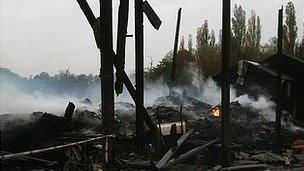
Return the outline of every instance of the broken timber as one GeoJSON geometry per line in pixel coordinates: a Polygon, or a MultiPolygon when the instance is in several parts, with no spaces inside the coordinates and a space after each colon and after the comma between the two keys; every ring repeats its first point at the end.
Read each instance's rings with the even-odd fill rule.
{"type": "Polygon", "coordinates": [[[172,166],[176,165],[176,164],[184,161],[197,155],[203,150],[214,144],[219,142],[220,140],[221,139],[216,139],[214,140],[213,140],[201,146],[195,148],[185,153],[180,155],[173,159],[172,159],[166,163],[163,167],[163,168],[172,166]]]}
{"type": "Polygon", "coordinates": [[[11,154],[7,154],[7,155],[0,156],[0,160],[4,160],[16,158],[25,156],[30,155],[37,154],[49,151],[56,150],[60,149],[77,145],[86,144],[84,143],[89,143],[93,142],[98,141],[105,138],[112,138],[116,136],[113,134],[109,135],[105,135],[94,138],[92,138],[85,140],[71,143],[62,145],[55,146],[47,148],[34,150],[30,151],[23,152],[11,154]]]}
{"type": "MultiPolygon", "coordinates": [[[[174,44],[173,56],[171,70],[171,75],[170,79],[171,77],[170,87],[172,88],[173,84],[174,86],[175,78],[177,62],[177,58],[176,60],[177,56],[178,45],[179,33],[180,28],[181,12],[181,8],[179,8],[178,12],[176,28],[174,44]]],[[[171,91],[170,91],[171,93],[173,92],[171,91]]]]}
{"type": "MultiPolygon", "coordinates": [[[[124,70],[121,74],[122,80],[131,96],[135,103],[135,104],[139,104],[139,105],[142,109],[143,118],[153,135],[155,135],[156,127],[152,121],[144,106],[141,104],[140,106],[138,99],[136,95],[136,92],[128,76],[124,70]]],[[[94,24],[100,22],[102,25],[102,22],[100,18],[98,22],[97,20],[87,3],[86,0],[77,0],[77,1],[79,5],[86,17],[90,24],[92,29],[93,29],[97,45],[101,50],[104,50],[104,45],[100,42],[98,38],[99,36],[99,30],[97,30],[101,28],[94,26],[97,25],[98,27],[98,24],[94,24]]],[[[114,66],[117,70],[117,65],[118,65],[114,59],[114,66]]],[[[111,53],[113,56],[117,56],[116,55],[112,49],[111,53]]]]}
{"type": "Polygon", "coordinates": [[[122,73],[124,71],[125,61],[125,54],[126,38],[127,34],[128,18],[129,4],[129,0],[120,0],[119,10],[118,15],[118,22],[117,41],[117,47],[115,60],[117,65],[115,88],[116,94],[118,95],[122,93],[123,92],[123,88],[122,73]]]}
{"type": "Polygon", "coordinates": [[[157,30],[160,28],[162,22],[153,9],[147,1],[144,1],[143,4],[143,11],[146,15],[148,19],[154,28],[157,30]]]}
{"type": "Polygon", "coordinates": [[[173,158],[180,149],[185,141],[187,140],[189,136],[191,136],[194,132],[194,130],[193,130],[191,131],[190,131],[184,134],[177,142],[177,146],[173,148],[170,149],[162,158],[157,164],[156,167],[160,169],[161,168],[172,158],[173,158]]]}
{"type": "Polygon", "coordinates": [[[224,171],[228,171],[239,170],[262,170],[267,169],[268,165],[264,164],[250,164],[252,165],[247,165],[235,166],[223,168],[220,170],[224,171]]]}

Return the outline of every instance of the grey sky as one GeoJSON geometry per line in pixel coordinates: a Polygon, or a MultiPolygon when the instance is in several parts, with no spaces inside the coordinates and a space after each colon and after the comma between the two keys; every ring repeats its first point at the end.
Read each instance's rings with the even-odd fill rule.
{"type": "MultiPolygon", "coordinates": [[[[24,76],[34,75],[44,71],[54,74],[61,70],[69,68],[73,73],[90,73],[97,74],[99,70],[99,54],[95,44],[93,35],[90,27],[75,0],[0,0],[0,66],[8,68],[15,72],[24,76]]],[[[217,34],[221,25],[221,0],[148,0],[163,21],[161,28],[156,32],[145,17],[144,21],[145,27],[145,64],[147,68],[150,61],[149,57],[152,56],[154,65],[170,50],[173,48],[173,43],[177,9],[182,6],[181,34],[187,39],[188,35],[192,34],[195,41],[196,29],[201,25],[204,20],[208,20],[210,28],[214,29],[217,34]]],[[[285,6],[290,0],[232,0],[232,6],[235,3],[242,5],[248,16],[253,8],[261,18],[262,30],[262,42],[267,42],[269,38],[276,36],[277,26],[277,10],[283,5],[285,6]]],[[[133,38],[129,38],[127,42],[126,59],[126,69],[129,73],[134,70],[134,42],[133,38]]],[[[302,37],[303,32],[304,12],[304,0],[291,0],[296,5],[297,19],[299,30],[298,36],[302,37]]],[[[134,19],[133,14],[134,0],[130,0],[130,16],[128,34],[134,34],[134,19]]],[[[115,47],[117,19],[118,0],[113,0],[114,16],[113,26],[114,30],[114,47],[115,47]]],[[[98,0],[88,0],[96,15],[99,13],[98,8],[98,0]]]]}

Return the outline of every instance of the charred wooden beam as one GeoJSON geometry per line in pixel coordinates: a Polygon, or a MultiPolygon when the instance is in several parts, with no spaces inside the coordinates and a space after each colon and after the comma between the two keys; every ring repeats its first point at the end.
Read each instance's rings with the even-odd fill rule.
{"type": "Polygon", "coordinates": [[[49,151],[56,150],[64,148],[78,145],[95,142],[105,138],[112,138],[116,136],[113,134],[109,135],[104,135],[94,138],[92,138],[85,140],[71,143],[62,145],[54,146],[46,148],[29,151],[17,153],[4,155],[0,156],[0,160],[5,160],[17,158],[22,157],[29,155],[32,155],[42,153],[49,151]]]}
{"type": "Polygon", "coordinates": [[[144,119],[152,134],[155,135],[156,131],[156,125],[153,123],[151,118],[145,108],[143,104],[141,104],[139,100],[138,100],[136,95],[136,91],[133,86],[128,76],[124,71],[122,77],[123,77],[123,81],[131,96],[135,103],[138,107],[141,107],[142,111],[143,119],[144,119]]]}
{"type": "Polygon", "coordinates": [[[68,106],[66,108],[65,112],[64,117],[66,121],[71,122],[73,114],[75,109],[75,105],[71,102],[69,102],[68,106]]]}
{"type": "MultiPolygon", "coordinates": [[[[142,108],[144,121],[145,121],[150,130],[153,135],[155,135],[156,131],[156,127],[154,123],[153,123],[144,106],[143,105],[142,103],[140,106],[139,100],[138,100],[136,95],[136,91],[129,78],[125,71],[123,71],[122,74],[122,78],[123,82],[132,98],[136,104],[142,108]]],[[[102,52],[105,48],[104,44],[101,44],[101,42],[98,38],[101,36],[96,36],[97,34],[99,35],[100,33],[100,29],[99,24],[101,24],[102,23],[100,17],[99,20],[96,20],[94,25],[92,27],[98,47],[102,52]]],[[[116,69],[117,71],[118,65],[115,60],[114,62],[114,66],[116,69]]],[[[112,50],[111,52],[112,56],[116,56],[115,52],[112,50]]],[[[86,11],[82,11],[85,13],[86,13],[86,11]]],[[[94,18],[96,19],[95,15],[94,18]]]]}
{"type": "Polygon", "coordinates": [[[222,3],[223,3],[222,22],[222,82],[221,87],[222,85],[221,98],[222,96],[221,104],[222,108],[221,127],[222,135],[221,133],[222,145],[222,165],[225,166],[229,166],[230,164],[230,70],[229,66],[230,62],[230,30],[231,24],[230,26],[231,12],[230,14],[231,8],[231,1],[229,0],[223,0],[222,3]]]}
{"type": "Polygon", "coordinates": [[[165,164],[162,168],[165,168],[173,166],[186,160],[192,158],[197,155],[203,150],[220,141],[220,139],[217,139],[213,140],[201,146],[199,146],[191,150],[190,150],[187,152],[176,157],[177,158],[172,159],[165,164]]]}
{"type": "Polygon", "coordinates": [[[181,16],[181,10],[183,9],[179,8],[177,18],[176,30],[175,35],[174,45],[173,56],[171,70],[171,81],[170,86],[173,86],[174,85],[176,72],[177,61],[176,57],[177,58],[178,43],[179,37],[180,24],[181,16]]]}
{"type": "MultiPolygon", "coordinates": [[[[100,13],[103,24],[99,24],[101,29],[100,32],[101,42],[106,42],[102,51],[100,49],[101,61],[101,69],[100,73],[101,85],[101,91],[102,113],[102,134],[107,135],[114,133],[114,88],[113,73],[114,57],[112,53],[113,49],[112,16],[112,0],[100,0],[100,9],[101,13],[100,13]]],[[[112,165],[114,161],[113,146],[113,139],[108,139],[105,141],[103,141],[103,149],[104,153],[103,157],[104,165],[106,170],[110,170],[112,165]]]]}
{"type": "Polygon", "coordinates": [[[180,109],[180,113],[179,111],[180,115],[181,129],[181,134],[184,134],[184,130],[185,132],[183,125],[183,115],[182,110],[183,112],[183,107],[181,104],[180,109]]]}
{"type": "Polygon", "coordinates": [[[248,165],[235,166],[223,168],[220,170],[225,171],[236,171],[240,170],[238,171],[245,170],[264,170],[268,168],[268,165],[264,164],[252,164],[248,165]]]}
{"type": "Polygon", "coordinates": [[[279,10],[278,15],[278,35],[277,48],[278,48],[277,55],[277,68],[276,89],[277,89],[276,96],[276,115],[275,119],[276,135],[276,141],[278,149],[279,151],[281,148],[281,125],[282,105],[282,82],[281,75],[282,77],[282,59],[283,55],[282,51],[283,41],[283,7],[279,10]]]}
{"type": "Polygon", "coordinates": [[[91,26],[92,27],[93,27],[96,21],[96,18],[93,13],[91,9],[86,0],[77,0],[78,3],[81,9],[84,13],[86,18],[91,26]]]}
{"type": "Polygon", "coordinates": [[[120,2],[118,14],[118,22],[117,41],[117,47],[115,60],[117,65],[116,75],[115,90],[117,95],[121,94],[123,92],[123,88],[122,73],[124,71],[125,65],[125,52],[126,40],[127,32],[128,20],[129,4],[129,0],[120,0],[120,2]]]}
{"type": "Polygon", "coordinates": [[[162,22],[153,9],[147,1],[144,1],[143,4],[143,11],[146,15],[148,19],[154,28],[157,30],[160,28],[162,22]]]}
{"type": "Polygon", "coordinates": [[[162,140],[163,140],[161,135],[162,135],[161,121],[159,107],[157,107],[157,113],[158,125],[158,129],[159,131],[157,132],[156,141],[156,151],[158,155],[160,155],[164,152],[163,151],[164,144],[162,140]]]}
{"type": "Polygon", "coordinates": [[[142,107],[144,103],[144,65],[144,55],[143,50],[144,46],[143,35],[144,37],[143,30],[143,0],[135,0],[135,63],[136,77],[135,81],[136,87],[136,95],[138,102],[136,105],[136,142],[139,148],[137,148],[141,151],[143,147],[143,114],[142,107]]]}
{"type": "Polygon", "coordinates": [[[177,142],[177,146],[173,148],[170,149],[162,158],[157,164],[156,167],[159,169],[165,166],[169,160],[173,158],[175,155],[176,157],[177,152],[179,152],[185,141],[196,131],[192,130],[188,132],[183,135],[177,142]]]}

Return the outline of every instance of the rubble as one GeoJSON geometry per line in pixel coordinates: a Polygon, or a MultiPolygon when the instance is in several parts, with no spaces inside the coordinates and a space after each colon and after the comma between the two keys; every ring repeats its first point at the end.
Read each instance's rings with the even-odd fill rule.
{"type": "MultiPolygon", "coordinates": [[[[179,138],[176,147],[171,147],[170,143],[168,139],[171,135],[164,136],[163,143],[164,147],[161,155],[155,153],[156,151],[154,143],[151,139],[146,139],[148,145],[144,147],[144,153],[139,155],[136,151],[136,146],[133,140],[135,136],[135,120],[134,116],[135,110],[133,105],[128,103],[120,103],[116,111],[116,145],[117,159],[121,161],[121,167],[146,169],[165,168],[170,170],[176,168],[182,168],[186,165],[190,164],[193,169],[203,168],[207,169],[220,170],[262,169],[274,167],[287,166],[291,168],[297,164],[303,167],[303,148],[304,132],[289,123],[283,124],[284,144],[285,153],[279,154],[275,153],[274,148],[274,122],[268,121],[259,114],[249,108],[243,107],[236,102],[231,102],[231,132],[234,166],[228,168],[218,165],[220,160],[220,143],[218,138],[220,137],[220,117],[213,115],[214,107],[210,105],[206,105],[197,107],[193,106],[183,106],[181,111],[181,106],[166,107],[168,106],[154,106],[146,109],[156,125],[159,120],[164,124],[173,123],[180,123],[181,113],[182,115],[186,133],[182,136],[180,130],[177,134],[179,138]]],[[[101,119],[101,114],[86,110],[77,110],[73,113],[71,121],[61,117],[46,113],[39,112],[35,112],[26,118],[19,117],[11,115],[1,115],[1,151],[17,152],[47,147],[58,144],[63,141],[68,141],[72,142],[84,140],[85,137],[96,137],[100,131],[101,119]]],[[[77,152],[70,151],[68,154],[75,153],[74,159],[77,160],[77,152]]],[[[66,159],[62,161],[70,161],[66,159]]]]}

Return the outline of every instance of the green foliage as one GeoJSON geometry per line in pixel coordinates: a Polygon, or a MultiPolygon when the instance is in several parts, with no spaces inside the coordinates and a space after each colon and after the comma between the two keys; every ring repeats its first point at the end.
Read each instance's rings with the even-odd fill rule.
{"type": "Polygon", "coordinates": [[[294,5],[292,2],[288,2],[288,3],[285,10],[286,16],[286,18],[284,28],[283,42],[284,44],[284,52],[290,55],[295,55],[295,53],[297,34],[298,28],[296,22],[296,13],[294,5]]]}
{"type": "Polygon", "coordinates": [[[188,39],[188,47],[189,53],[190,51],[193,55],[194,52],[192,40],[192,36],[193,35],[189,34],[188,39]]]}
{"type": "Polygon", "coordinates": [[[197,47],[198,47],[204,44],[208,44],[210,39],[209,31],[208,22],[209,21],[205,20],[202,26],[197,29],[197,47]]]}
{"type": "MultiPolygon", "coordinates": [[[[274,37],[270,39],[268,43],[261,45],[261,24],[260,17],[256,15],[255,11],[251,11],[250,17],[246,20],[246,13],[241,6],[235,5],[233,12],[231,35],[231,54],[230,65],[236,64],[240,59],[245,59],[259,62],[276,53],[277,49],[277,39],[274,37]]],[[[214,75],[220,72],[221,68],[221,48],[222,34],[220,30],[219,35],[219,41],[216,40],[214,30],[210,29],[206,19],[201,26],[197,29],[196,42],[196,49],[193,48],[192,39],[192,35],[189,35],[188,40],[188,50],[185,48],[183,36],[180,43],[180,48],[177,55],[177,67],[176,69],[177,83],[182,84],[189,81],[187,75],[188,66],[191,63],[198,67],[205,75],[210,76],[214,75]]],[[[295,20],[295,10],[292,2],[288,2],[286,9],[286,19],[284,39],[285,49],[292,52],[300,58],[304,59],[304,33],[301,41],[296,41],[297,33],[297,28],[295,20]],[[292,51],[287,49],[294,49],[292,51]]],[[[151,70],[150,77],[155,80],[162,76],[166,79],[169,79],[171,70],[172,53],[168,53],[163,60],[161,60],[159,64],[151,70]]]]}
{"type": "Polygon", "coordinates": [[[260,50],[261,32],[261,28],[260,19],[258,15],[257,17],[254,11],[252,11],[251,14],[251,16],[248,21],[246,36],[245,49],[245,59],[253,60],[257,60],[257,56],[258,58],[260,54],[260,50]]]}
{"type": "Polygon", "coordinates": [[[238,60],[243,59],[243,51],[245,47],[246,26],[246,14],[245,10],[242,9],[242,6],[237,6],[236,3],[233,12],[232,24],[233,38],[235,41],[236,46],[234,46],[238,49],[237,54],[237,58],[238,60]]]}
{"type": "Polygon", "coordinates": [[[165,80],[169,80],[170,76],[171,69],[172,59],[173,52],[171,51],[166,54],[166,55],[156,66],[152,68],[148,74],[148,79],[153,81],[158,79],[162,76],[165,80]]]}

